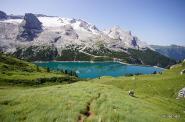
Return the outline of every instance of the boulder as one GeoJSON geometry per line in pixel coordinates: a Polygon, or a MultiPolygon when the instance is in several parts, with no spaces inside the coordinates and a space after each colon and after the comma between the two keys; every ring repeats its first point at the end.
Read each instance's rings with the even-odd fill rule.
{"type": "Polygon", "coordinates": [[[130,90],[128,93],[128,95],[134,97],[135,95],[135,94],[134,90],[130,90]]]}
{"type": "Polygon", "coordinates": [[[183,69],[180,73],[181,75],[185,74],[185,69],[183,69]]]}
{"type": "Polygon", "coordinates": [[[185,87],[181,89],[178,93],[178,97],[176,98],[185,98],[185,87]]]}

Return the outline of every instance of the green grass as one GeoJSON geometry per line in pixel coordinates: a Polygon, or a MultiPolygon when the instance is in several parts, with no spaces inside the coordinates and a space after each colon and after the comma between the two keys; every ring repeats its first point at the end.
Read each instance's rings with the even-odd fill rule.
{"type": "Polygon", "coordinates": [[[18,59],[11,56],[0,53],[0,85],[12,84],[13,85],[17,84],[21,85],[36,85],[43,84],[48,82],[53,83],[59,82],[60,83],[62,82],[69,83],[77,81],[77,78],[72,76],[67,75],[63,73],[54,71],[48,71],[48,70],[37,66],[37,65],[21,60],[18,59]]]}
{"type": "Polygon", "coordinates": [[[131,89],[133,89],[137,92],[136,93],[148,94],[147,95],[153,96],[157,95],[167,97],[171,97],[175,98],[177,96],[177,92],[182,88],[185,87],[185,75],[181,75],[180,73],[184,68],[185,70],[185,61],[183,64],[179,64],[175,67],[171,69],[165,71],[161,74],[142,75],[126,77],[116,77],[118,78],[110,77],[103,77],[100,79],[94,79],[93,82],[94,82],[111,85],[115,86],[119,88],[127,91],[131,89]]]}
{"type": "MultiPolygon", "coordinates": [[[[11,85],[0,85],[0,121],[7,122],[19,122],[23,121],[28,122],[76,122],[80,121],[89,122],[185,122],[185,99],[176,99],[178,91],[185,86],[185,74],[180,75],[181,70],[185,69],[185,63],[182,63],[169,70],[167,70],[161,74],[132,76],[128,77],[102,77],[99,79],[94,79],[87,81],[81,81],[70,84],[46,85],[38,87],[11,85]],[[128,95],[128,91],[132,89],[135,91],[136,98],[128,95]],[[170,118],[171,116],[177,116],[177,118],[170,118]]],[[[62,74],[52,73],[46,73],[43,69],[40,73],[35,71],[25,75],[25,79],[36,79],[44,74],[48,77],[57,76],[62,74]]],[[[20,69],[19,71],[15,71],[11,74],[18,74],[18,76],[13,76],[12,79],[21,79],[20,75],[23,76],[22,72],[20,69]]],[[[6,74],[8,76],[3,76],[5,81],[12,76],[6,74]]]]}
{"type": "Polygon", "coordinates": [[[149,49],[144,50],[140,50],[128,49],[128,52],[135,58],[140,60],[138,61],[142,61],[142,64],[154,66],[157,66],[165,68],[170,66],[171,65],[175,64],[176,61],[165,56],[160,54],[160,53],[154,51],[149,49]]]}
{"type": "Polygon", "coordinates": [[[111,85],[106,85],[97,83],[83,82],[79,82],[74,84],[66,85],[59,85],[47,87],[37,88],[8,87],[0,87],[0,117],[2,121],[29,121],[49,121],[59,121],[66,122],[68,121],[73,122],[77,121],[79,116],[82,115],[85,121],[91,121],[95,122],[99,121],[108,122],[119,122],[123,121],[134,122],[154,122],[167,121],[165,122],[185,121],[182,107],[184,107],[182,103],[178,103],[175,99],[173,100],[161,97],[146,97],[141,94],[137,94],[138,98],[131,97],[127,95],[127,91],[125,91],[111,85]],[[88,102],[91,102],[90,106],[93,113],[92,117],[86,117],[83,113],[86,109],[88,102]],[[162,118],[163,115],[181,115],[179,119],[162,118]],[[97,98],[98,94],[101,96],[97,98]]]}

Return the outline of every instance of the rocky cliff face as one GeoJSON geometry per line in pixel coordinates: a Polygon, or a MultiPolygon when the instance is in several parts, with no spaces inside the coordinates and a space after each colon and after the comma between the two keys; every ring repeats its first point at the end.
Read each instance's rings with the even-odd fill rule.
{"type": "Polygon", "coordinates": [[[17,39],[25,41],[31,41],[36,37],[37,37],[38,34],[42,32],[42,24],[34,14],[28,13],[26,15],[25,13],[24,19],[20,25],[20,32],[18,36],[17,35],[17,39]]]}
{"type": "Polygon", "coordinates": [[[1,11],[0,12],[0,20],[4,20],[7,19],[7,16],[5,12],[1,11]]]}

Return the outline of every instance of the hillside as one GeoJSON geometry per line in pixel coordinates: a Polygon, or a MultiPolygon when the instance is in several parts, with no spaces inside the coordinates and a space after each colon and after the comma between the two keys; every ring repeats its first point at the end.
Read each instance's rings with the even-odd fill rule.
{"type": "MultiPolygon", "coordinates": [[[[13,121],[27,121],[27,122],[31,121],[48,122],[52,121],[73,122],[98,122],[123,122],[121,121],[130,122],[185,122],[185,103],[184,98],[176,99],[179,90],[185,87],[185,74],[179,74],[185,67],[185,61],[183,63],[176,65],[160,74],[134,76],[126,77],[120,77],[116,78],[112,77],[104,77],[87,81],[80,81],[72,84],[56,85],[39,87],[15,86],[0,85],[0,120],[8,122],[13,121]],[[133,89],[135,92],[135,97],[128,96],[128,91],[133,89]]],[[[4,80],[7,78],[5,76],[4,80]]]]}
{"type": "Polygon", "coordinates": [[[2,53],[0,53],[0,84],[9,84],[16,85],[14,84],[25,85],[39,85],[47,83],[54,83],[69,82],[73,82],[77,80],[75,77],[59,72],[50,71],[47,69],[42,68],[28,62],[26,62],[22,60],[20,60],[9,55],[6,55],[2,53]]]}
{"type": "Polygon", "coordinates": [[[86,49],[83,51],[81,51],[77,48],[70,47],[61,51],[62,55],[61,56],[57,55],[57,51],[54,47],[46,46],[39,46],[41,47],[36,46],[32,46],[26,49],[17,49],[17,52],[14,53],[15,56],[19,58],[25,59],[31,61],[46,61],[51,60],[64,61],[111,61],[116,60],[127,63],[134,64],[139,64],[155,66],[164,67],[175,64],[175,61],[160,54],[154,51],[149,49],[143,50],[128,49],[128,50],[127,54],[126,52],[112,51],[106,48],[102,47],[97,51],[97,50],[91,51],[93,50],[86,49]],[[37,52],[33,51],[35,50],[38,50],[38,48],[41,49],[39,48],[43,49],[37,52]]]}
{"type": "Polygon", "coordinates": [[[161,54],[176,60],[181,60],[185,59],[185,47],[183,46],[174,45],[166,46],[152,45],[150,46],[154,49],[156,50],[154,51],[160,52],[158,53],[162,53],[161,54]]]}
{"type": "Polygon", "coordinates": [[[16,16],[6,15],[6,13],[2,12],[4,16],[0,20],[0,51],[12,54],[17,57],[23,59],[34,61],[49,61],[53,60],[66,61],[103,61],[118,60],[126,63],[135,64],[151,65],[154,66],[166,67],[170,65],[175,64],[175,61],[152,50],[145,42],[140,40],[137,36],[133,35],[131,31],[124,30],[118,26],[115,26],[109,29],[103,30],[98,29],[96,26],[81,19],[74,19],[59,17],[49,16],[37,14],[27,13],[23,16],[16,16]],[[152,57],[147,55],[149,54],[156,55],[152,57]],[[145,55],[141,59],[139,55],[145,55]],[[128,52],[132,49],[132,53],[128,52]],[[67,54],[70,53],[70,56],[67,54]]]}

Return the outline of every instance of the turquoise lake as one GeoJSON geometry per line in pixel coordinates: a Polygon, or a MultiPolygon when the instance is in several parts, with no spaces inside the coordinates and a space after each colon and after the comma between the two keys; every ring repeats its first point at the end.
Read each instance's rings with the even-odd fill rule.
{"type": "Polygon", "coordinates": [[[124,76],[124,75],[132,73],[132,74],[139,73],[146,74],[150,74],[154,72],[154,71],[159,72],[163,71],[163,69],[161,68],[152,67],[148,66],[128,65],[120,63],[114,62],[77,62],[42,62],[38,63],[34,63],[36,64],[43,67],[48,67],[53,70],[64,70],[75,71],[80,78],[95,78],[103,76],[115,76],[113,77],[120,76],[124,76]]]}

